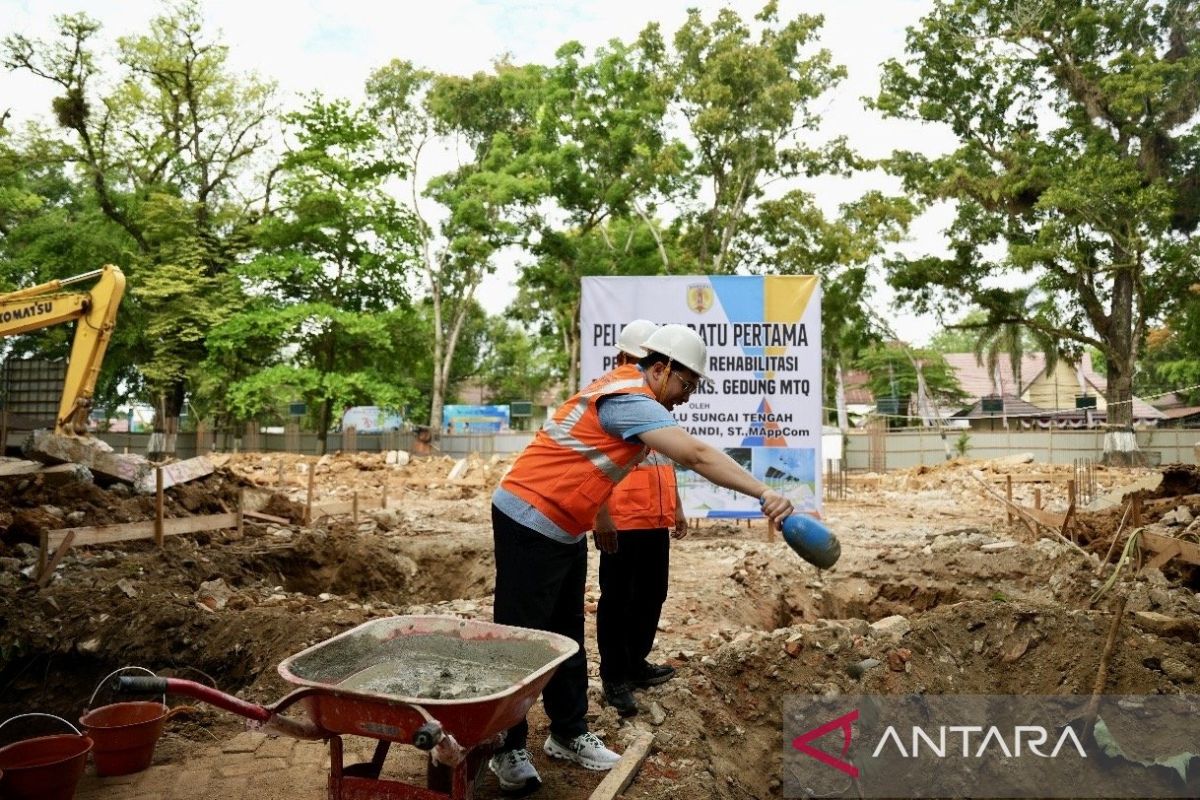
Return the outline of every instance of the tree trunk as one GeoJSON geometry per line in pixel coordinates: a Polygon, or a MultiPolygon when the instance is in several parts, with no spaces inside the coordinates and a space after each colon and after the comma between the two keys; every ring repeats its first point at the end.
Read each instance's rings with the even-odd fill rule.
{"type": "Polygon", "coordinates": [[[1133,432],[1132,387],[1136,349],[1133,320],[1134,307],[1134,276],[1130,269],[1121,269],[1114,275],[1112,307],[1108,340],[1111,346],[1107,356],[1107,387],[1106,394],[1108,430],[1105,435],[1103,463],[1109,466],[1141,466],[1145,464],[1145,456],[1140,452],[1133,432]]]}
{"type": "Polygon", "coordinates": [[[332,400],[327,398],[322,402],[318,427],[319,436],[318,439],[318,450],[321,455],[327,454],[327,445],[328,433],[331,423],[332,400]]]}
{"type": "Polygon", "coordinates": [[[837,421],[839,429],[843,434],[847,433],[849,429],[848,416],[848,411],[846,401],[843,368],[841,361],[839,359],[836,365],[836,388],[835,393],[837,413],[837,421]]]}

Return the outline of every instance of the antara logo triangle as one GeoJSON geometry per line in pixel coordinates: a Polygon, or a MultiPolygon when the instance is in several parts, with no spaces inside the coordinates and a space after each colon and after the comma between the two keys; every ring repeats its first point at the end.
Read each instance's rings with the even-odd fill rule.
{"type": "Polygon", "coordinates": [[[809,756],[854,778],[858,778],[859,770],[852,764],[844,760],[848,753],[852,739],[852,725],[859,717],[859,711],[855,709],[827,723],[803,733],[792,741],[792,748],[809,756]],[[839,728],[843,734],[843,742],[841,750],[841,759],[835,757],[822,750],[812,747],[809,743],[839,728]]]}

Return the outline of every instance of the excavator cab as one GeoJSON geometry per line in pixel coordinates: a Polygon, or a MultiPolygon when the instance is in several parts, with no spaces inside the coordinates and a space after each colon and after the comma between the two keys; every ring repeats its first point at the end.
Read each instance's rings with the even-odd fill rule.
{"type": "Polygon", "coordinates": [[[75,320],[76,328],[61,399],[56,417],[54,435],[74,437],[86,436],[88,419],[104,355],[112,336],[118,309],[125,290],[125,276],[117,266],[107,266],[79,275],[0,295],[0,337],[19,334],[75,320]],[[64,291],[64,287],[95,280],[91,289],[83,292],[64,291]]]}

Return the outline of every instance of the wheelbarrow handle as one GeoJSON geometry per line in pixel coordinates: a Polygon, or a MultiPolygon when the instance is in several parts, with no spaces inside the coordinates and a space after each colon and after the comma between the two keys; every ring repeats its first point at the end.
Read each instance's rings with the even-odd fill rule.
{"type": "Polygon", "coordinates": [[[163,693],[188,696],[238,715],[264,723],[272,718],[273,712],[263,706],[247,702],[208,686],[189,680],[171,678],[132,676],[121,676],[115,679],[115,687],[118,692],[159,694],[163,693]]]}
{"type": "Polygon", "coordinates": [[[167,678],[140,676],[118,676],[109,683],[110,692],[126,694],[150,694],[155,695],[167,693],[167,678]]]}

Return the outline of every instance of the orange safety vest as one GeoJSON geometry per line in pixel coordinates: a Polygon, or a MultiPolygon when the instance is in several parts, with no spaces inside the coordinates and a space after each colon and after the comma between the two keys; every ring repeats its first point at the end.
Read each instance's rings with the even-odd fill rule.
{"type": "Polygon", "coordinates": [[[676,511],[676,478],[673,461],[652,450],[646,459],[616,486],[608,502],[608,510],[617,530],[638,530],[674,527],[676,511]]]}
{"type": "Polygon", "coordinates": [[[597,400],[608,395],[640,393],[653,398],[642,373],[635,365],[624,365],[605,374],[565,402],[547,422],[517,459],[509,473],[501,482],[501,487],[528,503],[567,533],[577,537],[592,528],[597,510],[610,496],[614,488],[645,456],[647,448],[640,444],[615,438],[602,429],[597,409],[597,400]]]}

